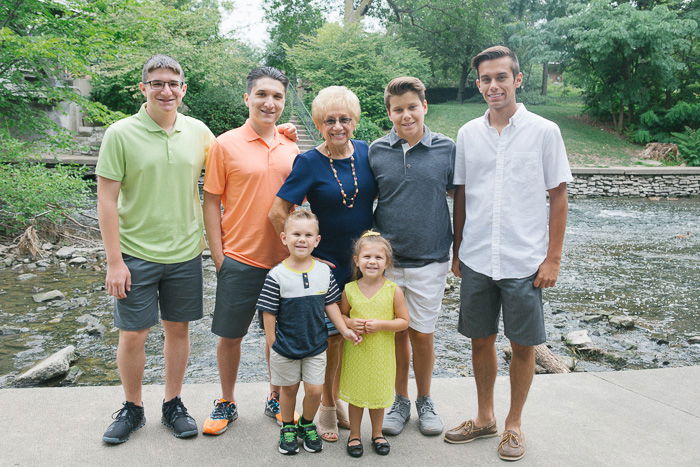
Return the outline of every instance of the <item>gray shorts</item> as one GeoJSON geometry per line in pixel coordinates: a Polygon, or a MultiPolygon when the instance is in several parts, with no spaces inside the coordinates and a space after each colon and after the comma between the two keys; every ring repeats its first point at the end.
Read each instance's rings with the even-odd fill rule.
{"type": "Polygon", "coordinates": [[[244,264],[229,257],[225,256],[217,277],[216,300],[212,324],[212,332],[220,337],[231,338],[241,338],[245,336],[255,313],[255,307],[266,276],[269,270],[244,264]]]}
{"type": "Polygon", "coordinates": [[[202,296],[203,290],[202,261],[201,254],[189,261],[171,264],[163,264],[148,261],[124,254],[123,259],[131,275],[131,289],[125,298],[115,300],[114,317],[115,326],[120,329],[131,331],[146,329],[156,325],[159,320],[158,311],[160,307],[160,319],[175,322],[188,322],[202,318],[203,312],[202,296]]]}
{"type": "Polygon", "coordinates": [[[529,346],[541,344],[546,341],[541,289],[533,286],[536,273],[529,277],[518,279],[505,279],[494,281],[492,278],[474,271],[460,261],[460,269],[462,276],[460,292],[460,313],[458,327],[459,332],[469,338],[482,338],[498,333],[499,312],[503,311],[504,332],[507,338],[520,345],[529,346]]]}

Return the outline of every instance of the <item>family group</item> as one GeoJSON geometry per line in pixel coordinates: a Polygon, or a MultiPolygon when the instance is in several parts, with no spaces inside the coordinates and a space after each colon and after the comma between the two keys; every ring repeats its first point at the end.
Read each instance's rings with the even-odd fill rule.
{"type": "Polygon", "coordinates": [[[256,315],[266,337],[265,354],[271,379],[263,411],[281,426],[277,448],[283,454],[322,451],[323,443],[339,441],[339,427],[351,430],[345,444],[349,456],[362,457],[361,421],[366,407],[371,421],[371,447],[380,456],[391,452],[387,436],[398,436],[410,420],[409,365],[415,375],[418,428],[426,436],[444,435],[445,442],[460,443],[501,435],[496,453],[503,460],[518,460],[526,454],[520,419],[536,366],[533,347],[546,341],[541,290],[555,285],[559,272],[568,206],[566,185],[572,178],[559,128],[516,102],[516,91],[523,81],[516,55],[504,46],[492,46],[473,57],[477,85],[489,108],[484,115],[464,124],[455,141],[431,130],[423,122],[428,109],[423,82],[413,77],[395,77],[385,88],[384,101],[392,129],[372,144],[352,138],[361,117],[360,101],[350,89],[336,85],[321,90],[311,103],[312,120],[324,139],[317,147],[299,155],[294,124],[278,125],[290,80],[272,66],[251,70],[243,98],[249,113],[246,124],[215,137],[202,122],[177,112],[188,89],[181,65],[168,55],[155,55],[145,63],[139,87],[146,100],[137,114],[116,122],[105,131],[97,166],[99,223],[107,257],[106,291],[115,298],[114,319],[119,332],[116,360],[126,400],[102,438],[105,443],[120,444],[145,423],[142,395],[146,339],[150,329],[160,321],[164,334],[165,385],[161,419],[179,439],[195,436],[200,431],[180,398],[190,348],[188,324],[203,317],[202,252],[207,243],[217,272],[216,297],[211,330],[219,338],[216,351],[221,390],[201,432],[219,436],[239,417],[234,391],[241,355],[241,343],[256,315]],[[449,272],[461,278],[458,332],[470,338],[478,404],[474,417],[447,431],[431,396],[435,331],[449,272]],[[500,434],[496,422],[493,393],[497,369],[495,342],[501,316],[513,350],[510,366],[510,408],[500,434]],[[299,414],[294,409],[300,383],[305,387],[299,414]],[[204,168],[203,208],[197,182],[204,168]],[[453,216],[449,211],[448,196],[453,198],[453,216]]]}

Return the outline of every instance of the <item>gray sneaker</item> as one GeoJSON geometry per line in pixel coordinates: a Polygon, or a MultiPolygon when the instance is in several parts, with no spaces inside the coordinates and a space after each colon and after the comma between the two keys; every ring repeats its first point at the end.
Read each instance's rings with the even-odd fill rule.
{"type": "Polygon", "coordinates": [[[431,396],[424,396],[416,399],[416,407],[419,418],[419,430],[424,435],[437,435],[441,434],[444,428],[443,422],[435,410],[434,403],[430,397],[431,396]]]}
{"type": "Polygon", "coordinates": [[[409,420],[411,407],[409,399],[397,394],[395,400],[388,413],[385,415],[382,428],[382,433],[386,435],[397,435],[401,433],[409,420]]]}

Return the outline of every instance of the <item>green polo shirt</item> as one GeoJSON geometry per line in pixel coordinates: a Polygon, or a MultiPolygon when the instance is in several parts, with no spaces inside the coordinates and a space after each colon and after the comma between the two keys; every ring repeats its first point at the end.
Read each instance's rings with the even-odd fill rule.
{"type": "Polygon", "coordinates": [[[190,260],[200,254],[204,247],[202,211],[198,190],[198,183],[208,150],[214,136],[203,122],[178,113],[173,129],[168,133],[156,124],[146,112],[144,103],[138,113],[115,123],[108,128],[103,139],[95,172],[102,177],[121,182],[118,206],[121,249],[123,253],[153,262],[169,264],[190,260]]]}

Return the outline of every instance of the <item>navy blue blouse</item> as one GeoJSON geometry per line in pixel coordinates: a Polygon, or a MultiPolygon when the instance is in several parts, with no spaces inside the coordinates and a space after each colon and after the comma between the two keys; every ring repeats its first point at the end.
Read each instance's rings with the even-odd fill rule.
{"type": "MultiPolygon", "coordinates": [[[[295,205],[301,205],[306,197],[310,205],[311,209],[319,219],[321,240],[319,245],[313,252],[314,256],[331,262],[337,267],[331,270],[341,291],[351,277],[352,267],[352,243],[365,231],[372,227],[373,217],[372,213],[373,203],[377,193],[377,187],[368,162],[368,144],[362,141],[351,140],[354,147],[354,161],[359,190],[353,209],[343,205],[340,189],[331,169],[328,157],[313,149],[297,156],[290,174],[278,192],[277,196],[295,205]]],[[[350,160],[349,158],[332,161],[347,197],[351,197],[355,191],[350,160]]]]}

